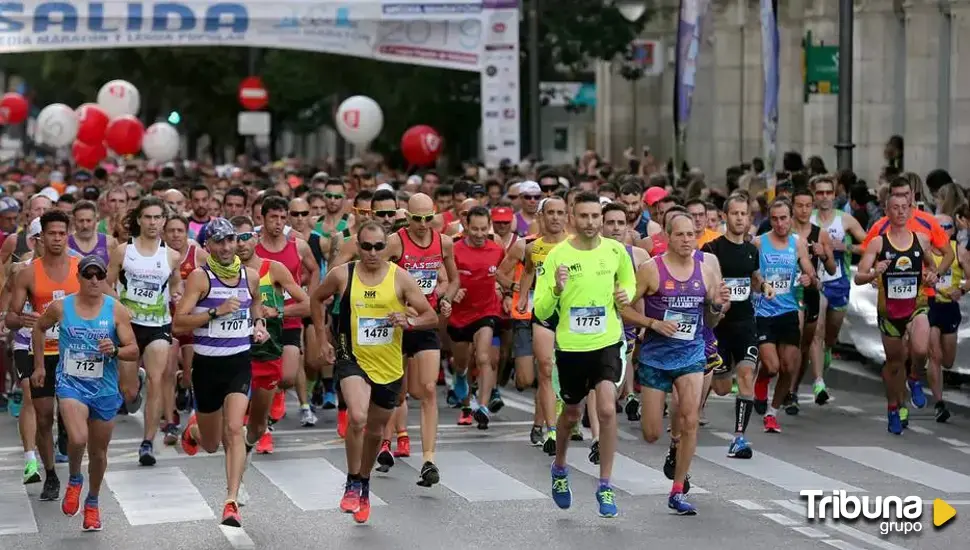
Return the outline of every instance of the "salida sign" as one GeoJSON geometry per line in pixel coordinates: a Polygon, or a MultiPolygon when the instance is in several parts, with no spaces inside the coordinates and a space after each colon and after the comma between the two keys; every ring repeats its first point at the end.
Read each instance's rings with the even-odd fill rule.
{"type": "Polygon", "coordinates": [[[20,33],[25,31],[37,34],[52,32],[74,33],[79,32],[107,33],[116,32],[186,32],[195,31],[210,32],[227,31],[241,34],[248,30],[250,22],[249,14],[246,6],[240,3],[224,2],[210,4],[203,10],[178,2],[130,2],[123,4],[116,2],[72,2],[52,1],[38,3],[12,2],[0,2],[0,33],[20,33]]]}

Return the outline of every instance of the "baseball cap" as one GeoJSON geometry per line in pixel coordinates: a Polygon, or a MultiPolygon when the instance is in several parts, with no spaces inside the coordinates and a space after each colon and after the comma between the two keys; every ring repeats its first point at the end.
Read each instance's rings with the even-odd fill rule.
{"type": "Polygon", "coordinates": [[[385,182],[385,183],[380,184],[376,189],[377,190],[381,190],[394,191],[394,187],[390,184],[385,182]]]}
{"type": "Polygon", "coordinates": [[[4,197],[0,199],[0,213],[18,212],[22,209],[18,201],[12,197],[4,197]]]}
{"type": "Polygon", "coordinates": [[[649,188],[643,195],[643,202],[649,206],[652,206],[661,200],[667,197],[668,195],[667,191],[662,187],[657,186],[649,188]]]}
{"type": "Polygon", "coordinates": [[[83,189],[82,197],[86,200],[97,201],[100,195],[100,191],[98,187],[94,186],[88,186],[83,189]]]}
{"type": "Polygon", "coordinates": [[[313,175],[311,179],[311,183],[322,182],[326,182],[329,178],[329,174],[324,171],[318,171],[313,175]]]}
{"type": "Polygon", "coordinates": [[[54,182],[64,182],[64,176],[62,172],[58,171],[52,171],[49,176],[49,181],[54,182]]]}
{"type": "Polygon", "coordinates": [[[47,197],[53,202],[57,202],[60,197],[60,193],[52,187],[46,187],[41,190],[39,194],[47,197]]]}
{"type": "Polygon", "coordinates": [[[530,195],[541,194],[541,188],[538,183],[532,180],[526,180],[518,184],[518,187],[520,194],[528,194],[530,195]]]}
{"type": "Polygon", "coordinates": [[[39,216],[33,220],[28,228],[27,237],[30,238],[36,237],[41,234],[42,228],[39,216]]]}
{"type": "Polygon", "coordinates": [[[220,242],[231,236],[237,235],[235,229],[227,219],[223,218],[214,218],[206,225],[206,233],[207,239],[217,242],[220,242]]]}
{"type": "Polygon", "coordinates": [[[512,222],[513,218],[513,212],[511,208],[505,207],[497,207],[491,209],[492,222],[507,223],[512,222]]]}
{"type": "Polygon", "coordinates": [[[482,196],[487,194],[486,190],[484,186],[480,184],[474,184],[468,187],[468,196],[473,197],[477,195],[482,196]]]}
{"type": "Polygon", "coordinates": [[[93,254],[86,256],[79,261],[78,272],[83,273],[87,268],[94,267],[107,274],[107,267],[104,260],[100,256],[93,254]]]}

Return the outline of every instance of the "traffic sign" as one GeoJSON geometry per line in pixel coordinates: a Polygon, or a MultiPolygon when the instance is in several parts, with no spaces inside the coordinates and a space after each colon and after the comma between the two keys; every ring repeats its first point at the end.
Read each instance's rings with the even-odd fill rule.
{"type": "Polygon", "coordinates": [[[804,100],[807,104],[810,95],[838,95],[840,86],[839,69],[839,45],[814,44],[810,31],[803,40],[803,54],[804,100]]]}
{"type": "Polygon", "coordinates": [[[239,101],[242,107],[251,111],[257,111],[266,108],[269,103],[269,95],[260,77],[256,76],[250,76],[242,80],[239,87],[238,96],[239,101]]]}
{"type": "Polygon", "coordinates": [[[239,112],[237,120],[237,131],[239,135],[248,136],[267,136],[271,134],[271,116],[269,112],[239,112]]]}

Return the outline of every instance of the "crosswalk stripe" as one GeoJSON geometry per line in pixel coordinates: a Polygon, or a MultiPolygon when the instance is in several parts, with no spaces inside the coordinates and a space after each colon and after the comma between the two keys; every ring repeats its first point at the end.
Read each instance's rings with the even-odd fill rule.
{"type": "Polygon", "coordinates": [[[881,447],[863,447],[818,447],[822,450],[838,456],[891,475],[948,493],[970,492],[970,477],[932,464],[927,463],[881,447]]]}
{"type": "MultiPolygon", "coordinates": [[[[864,543],[886,550],[906,550],[904,548],[854,528],[847,525],[831,522],[824,522],[825,526],[864,543]]],[[[797,513],[802,514],[806,513],[804,501],[799,503],[794,501],[774,500],[773,502],[784,509],[797,513]]],[[[845,547],[851,550],[851,545],[845,547]]]]}
{"type": "MultiPolygon", "coordinates": [[[[611,479],[612,486],[633,495],[664,495],[669,494],[672,482],[666,478],[662,471],[655,470],[640,463],[620,453],[616,452],[611,479]]],[[[570,448],[567,453],[567,464],[572,467],[594,478],[599,478],[600,472],[600,467],[589,462],[586,449],[580,448],[570,448]]],[[[709,492],[691,483],[691,494],[703,494],[709,492]]]]}
{"type": "Polygon", "coordinates": [[[215,518],[214,514],[198,490],[181,470],[175,467],[113,471],[107,472],[105,477],[108,487],[115,496],[130,524],[134,526],[192,521],[215,518]]]}
{"type": "Polygon", "coordinates": [[[796,493],[806,489],[834,490],[839,489],[851,492],[864,492],[864,490],[772,457],[762,452],[756,452],[751,459],[736,459],[726,458],[724,447],[697,447],[696,456],[717,465],[796,493]]]}
{"type": "MultiPolygon", "coordinates": [[[[251,465],[278,488],[299,508],[304,511],[330,510],[339,508],[339,502],[345,486],[347,475],[329,462],[321,458],[304,459],[268,460],[255,462],[251,465]]],[[[386,502],[370,492],[371,506],[385,506],[386,502]]]]}
{"type": "Polygon", "coordinates": [[[824,543],[840,550],[865,550],[846,541],[839,539],[830,539],[821,541],[824,543]]]}
{"type": "Polygon", "coordinates": [[[0,535],[23,534],[29,534],[38,533],[38,528],[27,492],[20,479],[8,479],[0,478],[0,535]]]}
{"type": "Polygon", "coordinates": [[[812,527],[806,526],[800,527],[793,527],[793,530],[810,538],[824,538],[828,537],[828,535],[812,527]]]}
{"type": "MultiPolygon", "coordinates": [[[[468,451],[446,451],[435,453],[435,462],[439,469],[448,475],[442,475],[441,484],[453,492],[470,502],[529,500],[539,500],[548,498],[547,496],[488,464],[468,451]]],[[[419,456],[405,459],[406,463],[419,472],[423,461],[419,456]]]]}

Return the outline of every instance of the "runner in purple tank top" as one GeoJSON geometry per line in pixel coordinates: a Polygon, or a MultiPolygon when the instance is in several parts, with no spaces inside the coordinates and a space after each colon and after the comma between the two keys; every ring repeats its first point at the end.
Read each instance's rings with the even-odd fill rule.
{"type": "Polygon", "coordinates": [[[69,237],[68,242],[70,249],[76,252],[81,256],[95,255],[110,264],[110,256],[109,251],[117,247],[117,243],[114,237],[97,232],[97,208],[94,202],[88,201],[79,201],[72,210],[74,231],[69,237]]]}

